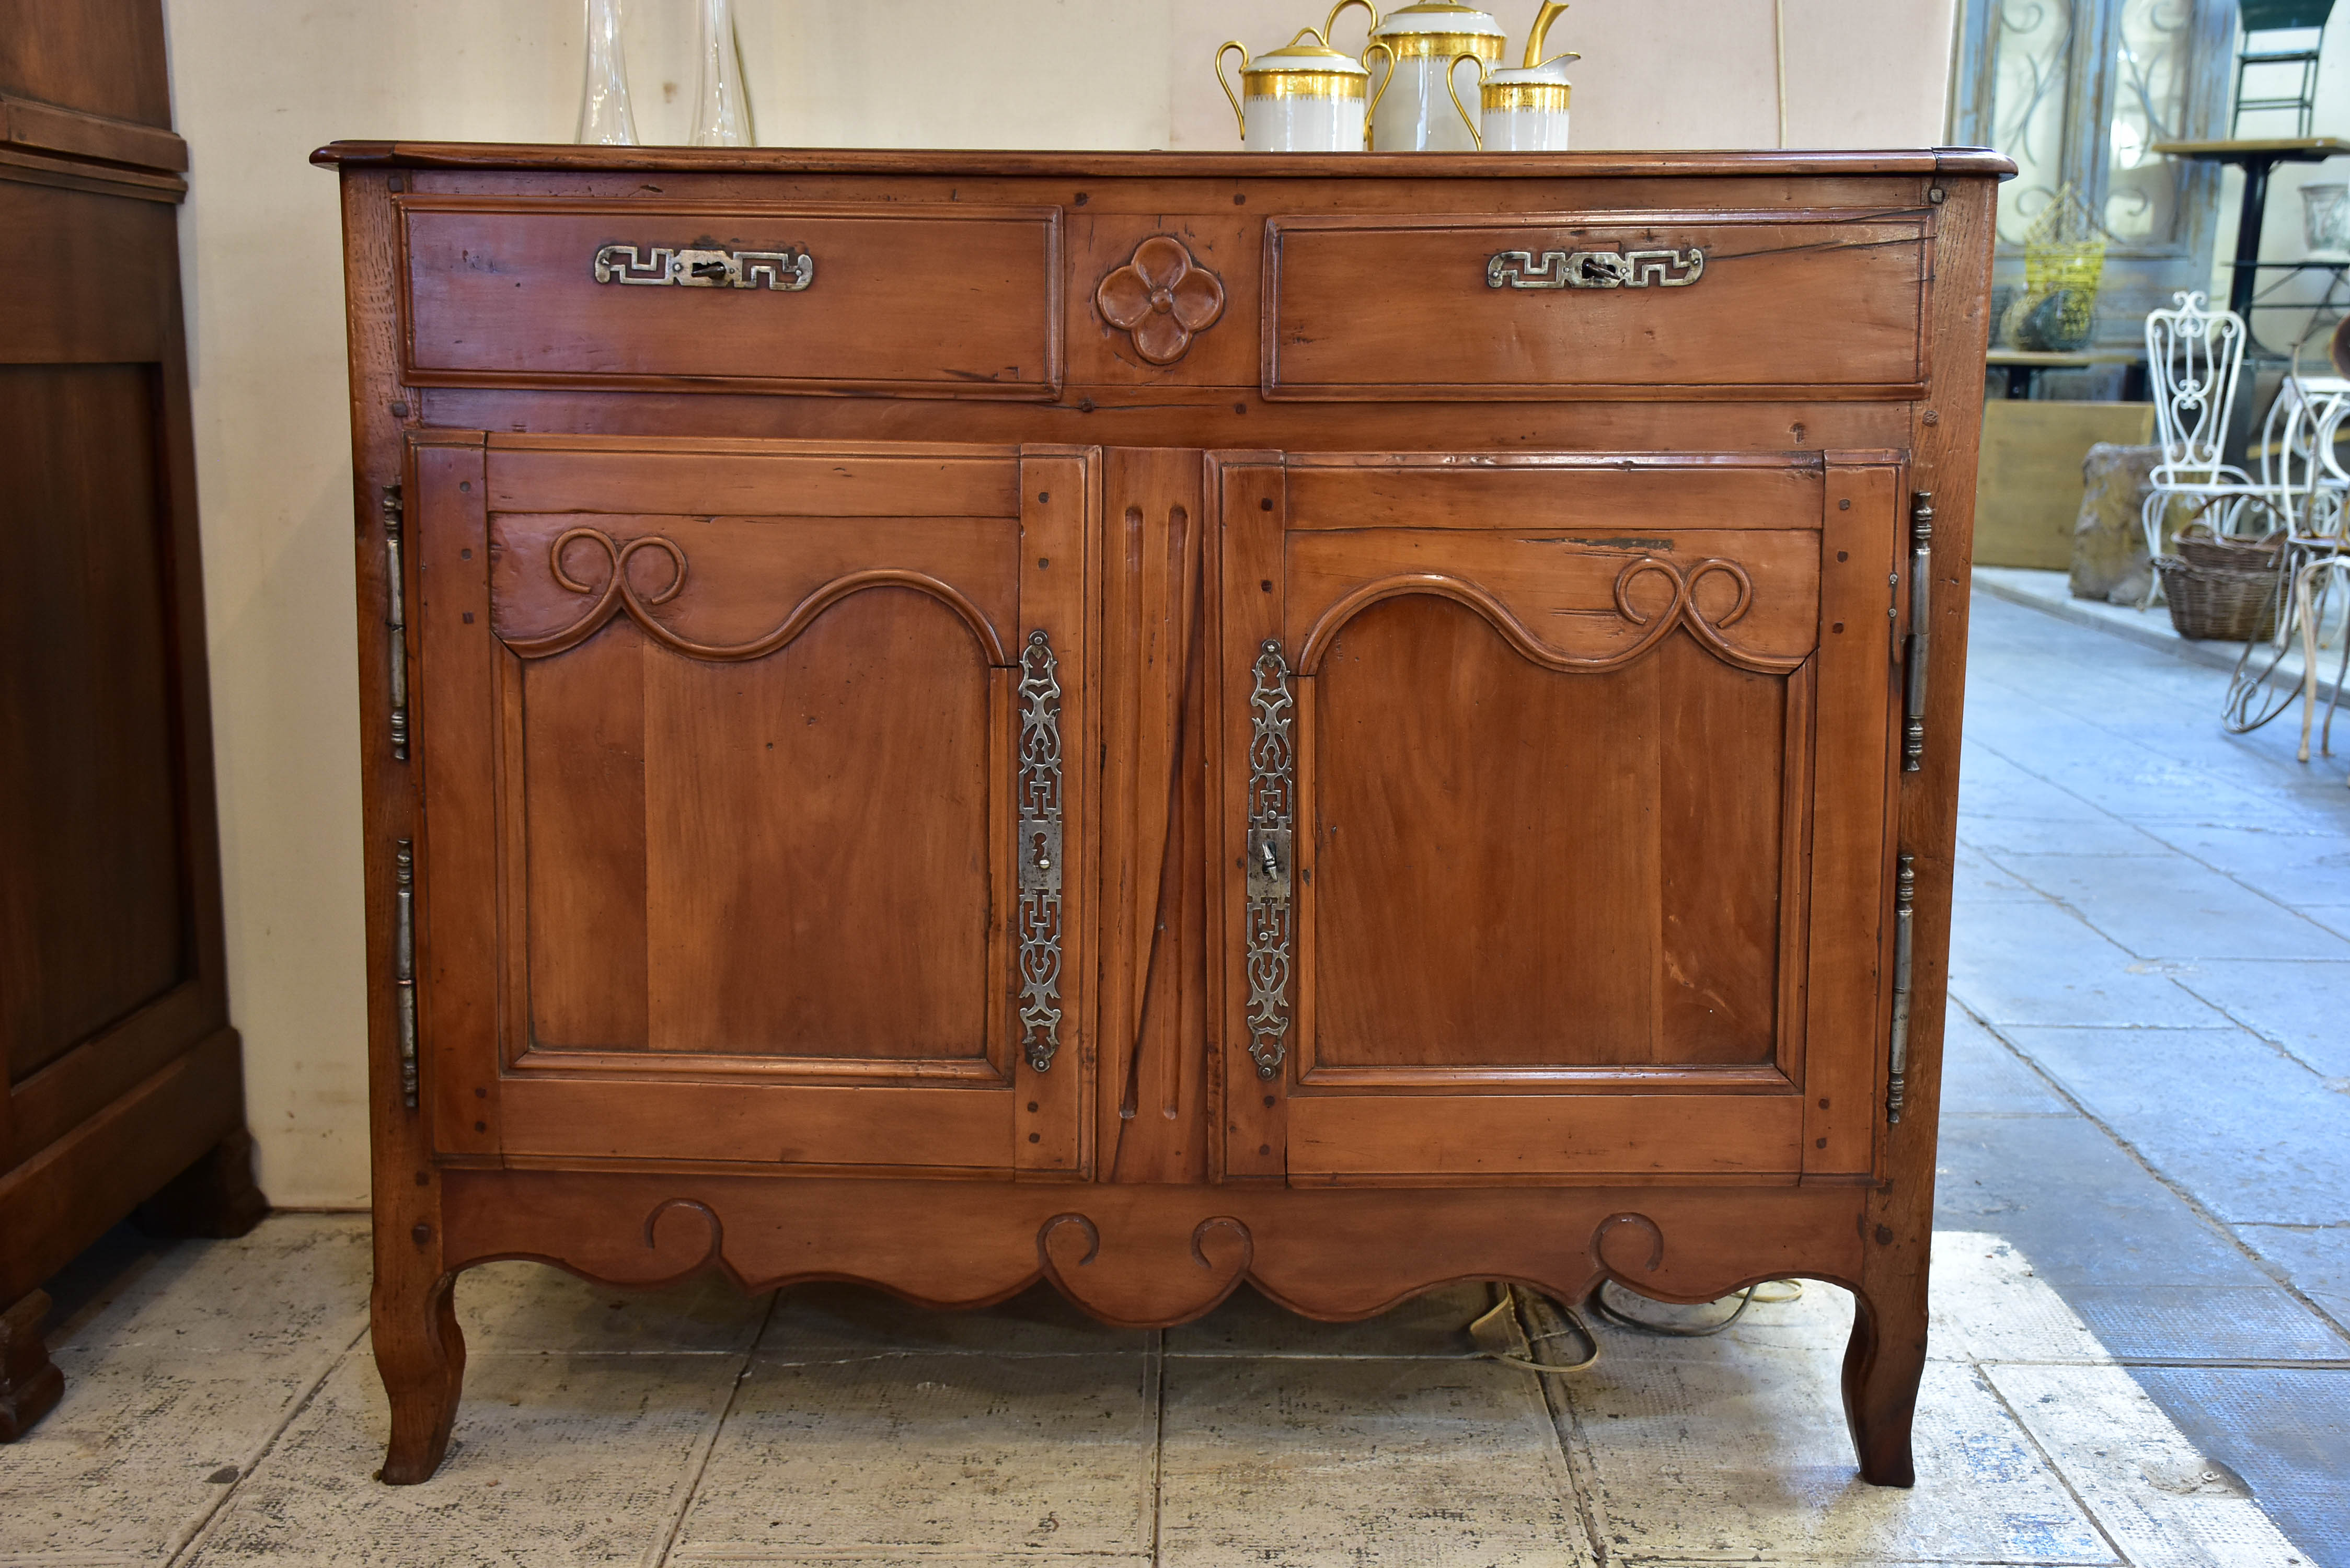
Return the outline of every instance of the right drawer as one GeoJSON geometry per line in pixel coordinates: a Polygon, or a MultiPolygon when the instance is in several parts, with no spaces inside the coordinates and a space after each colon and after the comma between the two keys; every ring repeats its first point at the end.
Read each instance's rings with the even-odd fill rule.
{"type": "Polygon", "coordinates": [[[1269,400],[1812,398],[1908,399],[1922,396],[1928,374],[1924,304],[1931,254],[1931,222],[1926,213],[1717,212],[1425,218],[1295,216],[1267,221],[1262,389],[1269,400]]]}

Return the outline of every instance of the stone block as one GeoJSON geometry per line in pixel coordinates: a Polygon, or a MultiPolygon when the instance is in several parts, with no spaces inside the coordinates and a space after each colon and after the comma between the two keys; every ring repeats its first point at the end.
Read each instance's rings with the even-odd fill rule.
{"type": "Polygon", "coordinates": [[[2161,447],[2100,442],[2090,447],[2082,465],[2084,492],[2073,531],[2069,586],[2074,597],[2134,605],[2145,601],[2151,585],[2151,566],[2144,537],[2143,507],[2150,487],[2150,473],[2161,460],[2161,447]]]}

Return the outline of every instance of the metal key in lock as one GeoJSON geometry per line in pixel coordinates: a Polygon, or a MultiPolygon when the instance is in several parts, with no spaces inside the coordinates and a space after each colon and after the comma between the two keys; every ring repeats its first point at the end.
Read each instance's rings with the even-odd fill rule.
{"type": "Polygon", "coordinates": [[[701,249],[682,249],[678,252],[673,266],[677,282],[684,286],[702,287],[733,287],[740,282],[739,265],[733,254],[721,250],[701,249]]]}
{"type": "Polygon", "coordinates": [[[1290,892],[1292,857],[1292,831],[1284,829],[1251,829],[1245,857],[1248,898],[1272,900],[1286,902],[1290,892]]]}

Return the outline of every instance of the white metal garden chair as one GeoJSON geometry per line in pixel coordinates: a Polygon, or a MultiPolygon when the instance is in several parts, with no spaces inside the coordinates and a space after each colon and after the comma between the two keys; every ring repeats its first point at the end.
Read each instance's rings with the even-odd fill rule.
{"type": "MultiPolygon", "coordinates": [[[[2267,418],[2261,451],[2262,483],[2272,487],[2272,496],[2259,508],[2265,535],[2282,531],[2272,636],[2248,642],[2230,680],[2222,719],[2230,732],[2248,732],[2272,721],[2300,694],[2303,709],[2303,761],[2306,759],[2315,698],[2315,666],[2321,633],[2334,606],[2334,587],[2350,570],[2345,556],[2345,522],[2350,522],[2350,477],[2335,453],[2335,436],[2350,407],[2350,378],[2303,376],[2289,373],[2267,418]],[[2283,681],[2283,661],[2298,641],[2305,661],[2300,680],[2283,681]]],[[[2333,708],[2329,704],[2324,743],[2329,755],[2333,708]]]]}
{"type": "MultiPolygon", "coordinates": [[[[2315,464],[2303,464],[2297,476],[2291,453],[2313,450],[2314,408],[2296,390],[2290,401],[2282,395],[2270,412],[2271,439],[2263,441],[2261,480],[2222,460],[2247,338],[2244,320],[2231,310],[2210,310],[2201,293],[2180,292],[2174,307],[2151,311],[2145,325],[2147,360],[2162,457],[2153,471],[2142,517],[2150,558],[2164,554],[2164,524],[2175,500],[2187,499],[2215,535],[2267,534],[2288,524],[2300,483],[2314,493],[2315,464]],[[2287,430],[2275,431],[2281,406],[2287,430]]],[[[2159,592],[2160,573],[2153,573],[2147,604],[2159,592]]],[[[2304,384],[2289,378],[2288,389],[2304,384]]]]}
{"type": "Polygon", "coordinates": [[[2294,536],[2339,537],[2345,493],[2350,493],[2350,476],[2333,459],[2334,436],[2350,403],[2350,378],[2302,376],[2297,368],[2287,374],[2265,418],[2259,454],[2259,484],[2282,503],[2274,508],[2247,507],[2238,520],[2249,529],[2263,534],[2281,527],[2294,536]]]}
{"type": "MultiPolygon", "coordinates": [[[[2280,614],[2280,640],[2297,633],[2303,657],[2301,761],[2307,763],[2316,701],[2322,635],[2334,608],[2336,588],[2350,590],[2350,473],[2339,462],[2334,436],[2350,409],[2350,381],[2344,381],[2317,426],[2313,450],[2327,483],[2313,493],[2313,504],[2297,517],[2287,545],[2283,568],[2290,586],[2290,599],[2280,614]],[[2330,490],[2332,505],[2324,504],[2330,490]]],[[[2350,615],[2345,615],[2343,652],[2337,667],[2321,741],[2321,749],[2329,756],[2331,728],[2346,674],[2350,676],[2350,615]]]]}
{"type": "MultiPolygon", "coordinates": [[[[2310,761],[2312,730],[2317,699],[2320,634],[2331,610],[2335,587],[2350,588],[2350,555],[2337,553],[2311,558],[2301,566],[2293,577],[2293,613],[2299,628],[2303,665],[2301,691],[2303,712],[2298,760],[2310,761]]],[[[2338,663],[2321,740],[2322,751],[2331,756],[2330,735],[2345,674],[2350,674],[2350,627],[2345,628],[2343,658],[2338,663]]]]}

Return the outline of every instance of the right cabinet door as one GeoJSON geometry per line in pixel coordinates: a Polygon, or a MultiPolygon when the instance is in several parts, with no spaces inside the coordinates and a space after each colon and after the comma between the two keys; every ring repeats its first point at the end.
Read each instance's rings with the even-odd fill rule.
{"type": "Polygon", "coordinates": [[[1866,1178],[1881,1118],[1898,734],[1898,464],[1891,456],[1398,456],[1234,454],[1211,458],[1222,589],[1218,812],[1227,958],[1222,975],[1225,1175],[1308,1182],[1688,1177],[1765,1182],[1866,1178]]]}

